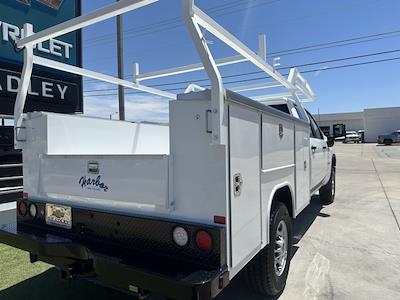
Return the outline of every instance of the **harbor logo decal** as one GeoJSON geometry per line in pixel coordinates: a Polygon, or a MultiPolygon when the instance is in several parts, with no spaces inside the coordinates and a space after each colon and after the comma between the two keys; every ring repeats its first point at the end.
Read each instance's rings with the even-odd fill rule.
{"type": "Polygon", "coordinates": [[[101,181],[101,177],[100,175],[96,177],[98,178],[91,178],[86,176],[82,176],[79,181],[79,185],[80,185],[82,189],[92,190],[97,191],[101,191],[108,192],[109,188],[105,183],[101,181]]]}

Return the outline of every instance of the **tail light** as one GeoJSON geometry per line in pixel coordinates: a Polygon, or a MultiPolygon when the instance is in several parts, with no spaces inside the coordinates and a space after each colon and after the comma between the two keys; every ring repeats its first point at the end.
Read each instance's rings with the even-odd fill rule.
{"type": "Polygon", "coordinates": [[[35,218],[37,215],[37,206],[35,204],[31,203],[29,206],[29,210],[31,217],[35,218]]]}
{"type": "Polygon", "coordinates": [[[211,252],[211,251],[213,247],[213,243],[211,235],[207,232],[203,230],[201,230],[197,232],[195,238],[196,245],[198,249],[204,252],[211,252]]]}
{"type": "Polygon", "coordinates": [[[25,202],[26,201],[20,201],[18,204],[18,213],[23,217],[25,217],[27,213],[27,206],[25,202]]]}
{"type": "Polygon", "coordinates": [[[182,227],[178,227],[180,226],[176,227],[175,227],[173,231],[173,239],[176,244],[181,247],[183,247],[187,245],[189,240],[189,237],[187,231],[182,227]]]}

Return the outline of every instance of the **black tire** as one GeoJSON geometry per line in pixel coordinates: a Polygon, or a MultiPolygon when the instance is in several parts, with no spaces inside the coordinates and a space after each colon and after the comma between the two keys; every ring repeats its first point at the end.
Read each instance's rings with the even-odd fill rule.
{"type": "Polygon", "coordinates": [[[322,186],[319,191],[320,198],[322,202],[323,203],[328,205],[333,203],[335,198],[336,188],[336,167],[334,163],[332,163],[331,173],[330,178],[326,185],[322,186]]]}
{"type": "Polygon", "coordinates": [[[281,293],[285,287],[289,269],[292,251],[292,226],[291,217],[285,205],[280,202],[276,202],[273,206],[270,219],[270,243],[253,258],[246,267],[244,274],[246,282],[249,288],[258,293],[269,296],[275,296],[281,293]],[[275,253],[278,227],[281,223],[282,220],[285,223],[287,231],[287,259],[283,271],[279,277],[275,270],[275,253]]]}
{"type": "Polygon", "coordinates": [[[392,140],[386,139],[384,141],[385,146],[386,145],[391,145],[392,144],[392,140]]]}

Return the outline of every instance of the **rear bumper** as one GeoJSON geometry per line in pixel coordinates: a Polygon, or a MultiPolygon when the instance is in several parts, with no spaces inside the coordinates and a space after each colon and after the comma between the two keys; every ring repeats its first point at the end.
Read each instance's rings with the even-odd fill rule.
{"type": "Polygon", "coordinates": [[[18,228],[16,223],[0,225],[0,242],[30,252],[31,263],[39,260],[52,264],[61,269],[62,277],[67,279],[74,278],[85,278],[100,282],[127,292],[146,294],[152,292],[174,299],[213,299],[229,282],[229,275],[226,270],[200,271],[189,274],[177,276],[171,276],[159,271],[163,269],[154,264],[146,268],[133,266],[121,259],[96,252],[89,248],[73,241],[62,237],[18,228]]]}

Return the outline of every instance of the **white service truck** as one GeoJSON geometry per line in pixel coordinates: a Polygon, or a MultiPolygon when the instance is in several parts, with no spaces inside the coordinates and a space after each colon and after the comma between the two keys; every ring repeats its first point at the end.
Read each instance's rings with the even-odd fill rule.
{"type": "MultiPolygon", "coordinates": [[[[17,223],[1,225],[0,242],[28,251],[32,262],[43,261],[58,266],[63,278],[86,278],[140,295],[154,292],[172,299],[211,299],[220,293],[239,272],[244,272],[251,287],[262,294],[276,295],[284,289],[291,259],[292,221],[310,202],[311,196],[319,191],[321,200],[329,204],[334,200],[336,158],[333,150],[334,138],[325,137],[309,113],[304,109],[301,98],[314,99],[314,94],[303,77],[294,68],[287,79],[267,64],[264,43],[260,43],[260,51],[256,54],[199,9],[192,0],[182,0],[184,20],[203,63],[139,75],[137,64],[134,82],[127,81],[49,60],[35,55],[32,48],[38,43],[152,3],[157,0],[124,0],[38,33],[28,23],[24,27],[24,37],[15,45],[24,50],[25,60],[21,84],[15,107],[15,146],[23,150],[24,195],[17,203],[17,223]],[[170,125],[126,122],[42,112],[23,113],[33,64],[45,66],[151,93],[171,99],[169,109],[170,125]],[[191,85],[185,93],[176,95],[142,85],[143,80],[201,70],[205,69],[211,81],[211,90],[191,85]],[[224,89],[219,66],[250,61],[273,79],[262,84],[224,89]],[[237,52],[237,56],[215,60],[200,28],[205,29],[237,52]],[[249,97],[237,93],[272,88],[284,89],[284,93],[249,97]]],[[[346,134],[340,126],[334,130],[336,136],[346,134]]]]}

